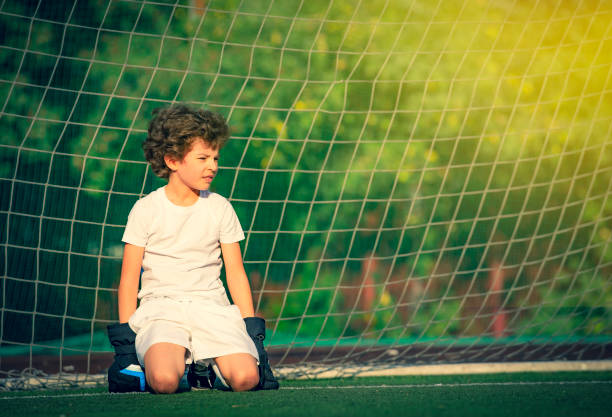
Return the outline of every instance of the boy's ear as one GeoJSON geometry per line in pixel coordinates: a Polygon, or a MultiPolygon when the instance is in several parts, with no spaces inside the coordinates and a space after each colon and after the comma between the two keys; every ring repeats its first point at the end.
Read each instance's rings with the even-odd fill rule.
{"type": "Polygon", "coordinates": [[[176,169],[177,163],[178,161],[172,156],[168,154],[167,154],[165,155],[164,156],[164,161],[166,165],[171,171],[175,171],[176,169]]]}

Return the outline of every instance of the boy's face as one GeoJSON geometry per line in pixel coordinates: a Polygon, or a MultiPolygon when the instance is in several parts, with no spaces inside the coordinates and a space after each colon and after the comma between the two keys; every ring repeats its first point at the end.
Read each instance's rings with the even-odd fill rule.
{"type": "Polygon", "coordinates": [[[165,157],[166,163],[172,171],[172,175],[178,180],[193,190],[208,190],[218,170],[218,166],[219,150],[211,147],[207,143],[200,139],[196,139],[191,147],[182,160],[177,160],[167,156],[165,157]]]}

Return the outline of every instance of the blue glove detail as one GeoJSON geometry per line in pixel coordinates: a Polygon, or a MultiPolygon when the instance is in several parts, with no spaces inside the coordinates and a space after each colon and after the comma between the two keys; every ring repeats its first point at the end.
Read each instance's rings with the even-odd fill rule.
{"type": "Polygon", "coordinates": [[[119,371],[122,374],[137,378],[138,378],[140,391],[145,391],[146,387],[146,381],[144,372],[139,365],[132,364],[125,368],[119,371]]]}

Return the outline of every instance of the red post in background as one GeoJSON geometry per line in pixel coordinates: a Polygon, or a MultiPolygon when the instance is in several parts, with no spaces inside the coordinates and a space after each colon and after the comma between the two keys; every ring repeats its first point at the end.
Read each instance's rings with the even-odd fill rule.
{"type": "Polygon", "coordinates": [[[360,302],[360,307],[365,311],[370,311],[373,305],[376,294],[374,286],[374,281],[373,276],[378,266],[377,260],[372,258],[373,257],[370,257],[363,259],[362,264],[363,277],[362,280],[362,290],[360,302]]]}
{"type": "Polygon", "coordinates": [[[492,330],[495,338],[500,338],[504,336],[506,332],[507,319],[506,314],[503,310],[501,303],[502,299],[502,292],[504,287],[505,273],[500,263],[494,263],[492,268],[489,273],[488,286],[489,292],[490,290],[489,301],[491,306],[492,316],[492,330]]]}

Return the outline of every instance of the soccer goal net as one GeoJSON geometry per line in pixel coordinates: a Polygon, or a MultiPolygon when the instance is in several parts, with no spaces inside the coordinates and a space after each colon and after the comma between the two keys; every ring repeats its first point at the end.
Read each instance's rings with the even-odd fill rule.
{"type": "Polygon", "coordinates": [[[209,0],[3,0],[0,4],[0,262],[2,274],[0,316],[0,387],[75,384],[96,380],[113,359],[104,328],[118,319],[116,302],[122,252],[121,237],[129,210],[135,201],[163,184],[146,165],[141,148],[153,108],[183,103],[223,113],[232,127],[232,138],[221,154],[220,170],[212,189],[231,200],[247,236],[242,247],[257,312],[268,320],[267,344],[273,366],[284,376],[298,375],[305,368],[379,366],[512,361],[593,360],[612,359],[612,2],[601,0],[379,0],[209,0]]]}

